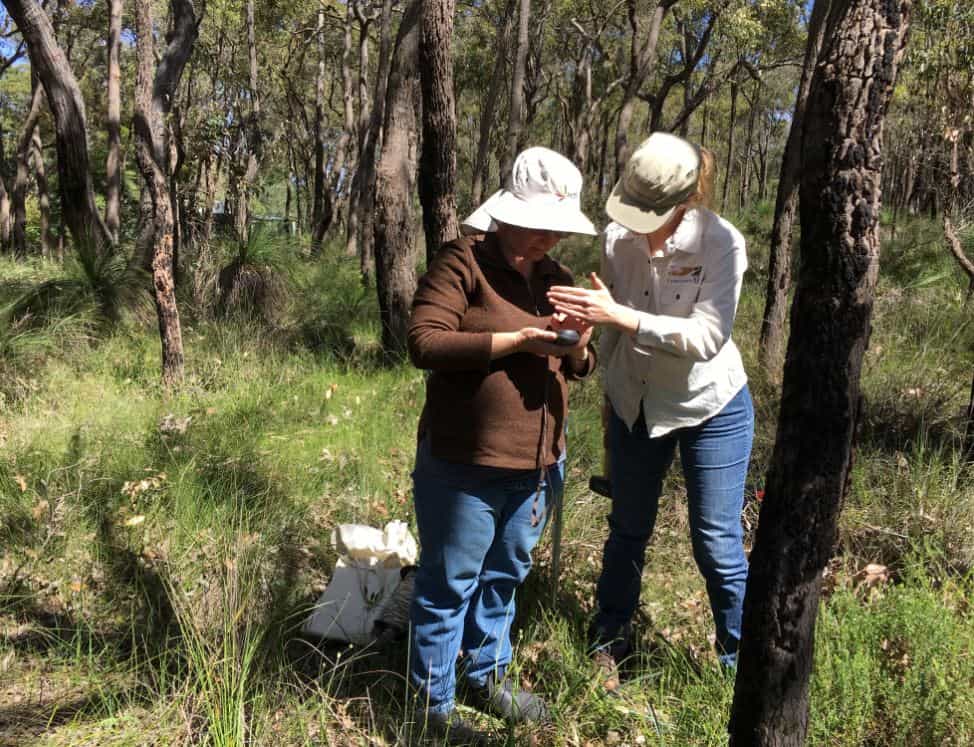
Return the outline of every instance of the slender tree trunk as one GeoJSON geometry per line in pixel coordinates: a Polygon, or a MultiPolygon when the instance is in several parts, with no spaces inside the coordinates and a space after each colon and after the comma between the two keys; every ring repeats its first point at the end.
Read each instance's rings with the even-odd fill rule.
{"type": "Polygon", "coordinates": [[[822,45],[832,0],[816,0],[809,23],[807,47],[794,111],[781,165],[771,237],[766,298],[759,345],[759,360],[772,381],[778,381],[783,360],[785,319],[788,295],[791,283],[791,246],[792,228],[798,204],[798,178],[801,168],[801,139],[806,106],[812,78],[822,45]]]}
{"type": "Polygon", "coordinates": [[[49,258],[53,256],[53,238],[51,232],[51,211],[49,187],[43,153],[43,148],[39,128],[35,128],[32,143],[31,157],[37,190],[39,214],[39,227],[42,255],[49,258]]]}
{"type": "Polygon", "coordinates": [[[312,217],[312,240],[311,247],[312,255],[317,256],[321,252],[323,238],[332,220],[332,211],[331,196],[327,186],[325,151],[326,144],[324,119],[326,66],[324,36],[324,8],[319,6],[317,18],[316,45],[318,54],[317,63],[315,95],[315,120],[314,124],[315,144],[315,160],[312,217]]]}
{"type": "Polygon", "coordinates": [[[510,92],[509,121],[507,145],[500,168],[499,178],[503,181],[509,178],[522,134],[524,110],[524,86],[526,66],[529,44],[531,0],[519,0],[519,12],[518,35],[514,67],[510,92]]]}
{"type": "Polygon", "coordinates": [[[387,87],[383,141],[377,168],[375,210],[375,243],[376,281],[382,328],[382,344],[384,353],[392,359],[404,355],[410,307],[416,284],[412,209],[417,143],[417,106],[420,97],[418,67],[422,0],[413,0],[408,7],[400,25],[387,87]]]}
{"type": "Polygon", "coordinates": [[[731,100],[730,115],[728,121],[727,154],[726,156],[724,180],[721,198],[721,211],[726,210],[730,184],[733,174],[736,126],[738,94],[739,90],[738,75],[736,72],[731,81],[731,100]]]}
{"type": "Polygon", "coordinates": [[[370,284],[375,267],[374,247],[375,235],[374,225],[376,182],[376,154],[382,139],[382,132],[385,116],[387,82],[390,74],[392,42],[391,20],[392,10],[392,0],[383,0],[380,24],[380,43],[373,103],[367,136],[360,158],[363,170],[361,185],[362,193],[359,250],[361,276],[364,284],[370,284]]]}
{"type": "Polygon", "coordinates": [[[234,231],[240,246],[245,246],[249,243],[250,199],[258,173],[262,148],[261,119],[261,100],[259,88],[259,71],[257,53],[254,0],[247,0],[245,7],[248,50],[248,58],[250,109],[243,136],[246,143],[245,165],[242,173],[235,183],[236,202],[234,212],[234,231]]]}
{"type": "Polygon", "coordinates": [[[4,0],[4,4],[27,43],[32,69],[36,70],[45,91],[54,120],[62,214],[76,244],[100,253],[110,243],[108,233],[96,206],[90,172],[85,107],[79,87],[64,53],[59,46],[50,20],[36,0],[4,0]]]}
{"type": "Polygon", "coordinates": [[[350,187],[346,227],[346,244],[345,255],[351,257],[356,256],[358,248],[359,227],[362,195],[363,161],[365,147],[369,126],[368,85],[369,50],[369,27],[375,16],[367,17],[361,13],[361,2],[355,2],[354,6],[359,22],[358,108],[358,116],[356,127],[358,161],[350,187]]]}
{"type": "Polygon", "coordinates": [[[486,97],[482,100],[477,151],[472,174],[471,205],[477,207],[483,200],[484,183],[489,182],[489,158],[491,135],[494,125],[495,114],[503,85],[509,42],[513,29],[514,10],[518,0],[508,0],[502,25],[498,28],[494,52],[494,68],[486,97]]]}
{"type": "Polygon", "coordinates": [[[437,250],[445,243],[456,238],[459,234],[455,194],[456,172],[456,117],[454,107],[454,87],[451,43],[455,0],[422,0],[423,10],[420,50],[420,77],[421,81],[423,133],[419,183],[426,243],[426,259],[429,264],[437,250]]]}
{"type": "Polygon", "coordinates": [[[196,14],[191,0],[170,0],[172,31],[167,35],[168,43],[156,68],[151,4],[150,0],[134,0],[137,39],[136,46],[138,65],[133,121],[137,158],[146,188],[143,223],[146,232],[151,236],[153,289],[162,347],[162,380],[167,389],[177,386],[183,379],[184,357],[179,314],[176,303],[173,258],[174,224],[173,203],[171,191],[172,157],[171,133],[167,122],[182,73],[198,34],[196,14]]]}
{"type": "Polygon", "coordinates": [[[347,2],[343,39],[343,48],[341,68],[344,118],[343,129],[338,141],[334,160],[331,167],[331,192],[340,197],[349,191],[346,169],[349,154],[356,129],[356,121],[354,107],[354,100],[356,89],[353,79],[351,62],[352,56],[354,16],[354,2],[347,2]]]}
{"type": "Polygon", "coordinates": [[[729,727],[731,745],[802,745],[807,734],[809,685],[822,573],[835,548],[838,516],[850,473],[854,432],[861,405],[860,378],[862,361],[869,339],[873,297],[878,273],[880,196],[883,124],[905,43],[911,5],[910,0],[849,0],[832,4],[822,63],[816,68],[811,85],[803,131],[803,170],[800,189],[801,261],[786,363],[777,435],[750,564],[732,715],[729,727]]]}
{"type": "Polygon", "coordinates": [[[754,99],[751,103],[748,119],[748,125],[741,176],[739,202],[740,210],[744,210],[748,207],[750,196],[753,170],[751,156],[754,149],[753,144],[755,123],[757,111],[760,104],[761,82],[756,80],[755,85],[754,99]]]}
{"type": "Polygon", "coordinates": [[[107,44],[107,116],[108,152],[106,166],[106,189],[105,224],[113,243],[117,244],[119,238],[122,160],[121,159],[121,128],[120,124],[121,98],[120,65],[119,60],[123,5],[123,0],[108,0],[109,16],[109,28],[107,44]]]}
{"type": "Polygon", "coordinates": [[[34,136],[43,106],[44,90],[37,78],[33,76],[34,82],[30,106],[18,140],[16,156],[16,171],[11,194],[11,204],[13,215],[13,235],[15,252],[23,257],[27,251],[26,230],[27,226],[26,205],[27,192],[29,184],[29,162],[34,136]]]}

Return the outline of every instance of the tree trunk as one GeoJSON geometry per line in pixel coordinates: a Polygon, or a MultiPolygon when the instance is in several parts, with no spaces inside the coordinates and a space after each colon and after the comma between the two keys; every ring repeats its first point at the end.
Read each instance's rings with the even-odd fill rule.
{"type": "Polygon", "coordinates": [[[245,165],[240,176],[235,182],[234,232],[241,246],[246,246],[249,241],[250,212],[249,211],[250,197],[258,174],[262,147],[261,120],[261,101],[259,87],[257,51],[256,41],[254,0],[247,0],[245,7],[248,51],[249,90],[251,107],[243,135],[246,144],[245,165]]]}
{"type": "Polygon", "coordinates": [[[721,211],[725,211],[727,207],[727,200],[733,172],[735,141],[738,91],[739,91],[738,75],[736,71],[731,81],[731,100],[730,115],[728,121],[727,154],[726,156],[724,180],[721,199],[721,211]]]}
{"type": "Polygon", "coordinates": [[[499,177],[503,184],[509,178],[517,152],[522,133],[524,109],[524,84],[529,42],[531,0],[519,0],[519,12],[518,35],[510,95],[508,139],[503,161],[500,165],[499,177]]]}
{"type": "Polygon", "coordinates": [[[826,22],[832,0],[816,0],[808,26],[808,40],[795,107],[781,165],[771,237],[766,298],[759,345],[759,360],[772,381],[778,382],[783,356],[784,329],[788,295],[791,283],[791,240],[793,223],[798,204],[798,178],[801,168],[801,146],[802,130],[811,81],[823,43],[826,22]]]}
{"type": "Polygon", "coordinates": [[[361,206],[361,221],[359,246],[360,268],[363,283],[367,285],[371,280],[375,265],[374,248],[375,233],[374,228],[376,179],[376,154],[380,144],[385,116],[387,82],[390,74],[392,41],[391,28],[392,0],[383,0],[380,25],[380,47],[369,127],[360,158],[363,175],[361,182],[362,197],[361,206]]]}
{"type": "Polygon", "coordinates": [[[744,603],[743,631],[729,732],[731,745],[802,745],[807,734],[809,685],[822,573],[835,548],[838,515],[850,473],[854,433],[861,404],[860,379],[862,360],[869,340],[871,311],[878,270],[882,129],[905,43],[911,1],[849,0],[832,4],[824,53],[812,80],[803,130],[803,168],[800,191],[801,261],[786,363],[776,441],[766,484],[744,603]]]}
{"type": "Polygon", "coordinates": [[[311,253],[316,256],[321,252],[323,237],[331,223],[332,215],[331,197],[327,187],[325,153],[326,140],[324,119],[326,66],[324,38],[324,10],[323,5],[317,12],[316,45],[318,53],[315,92],[315,120],[314,124],[315,142],[315,160],[312,217],[312,234],[311,253]]]}
{"type": "Polygon", "coordinates": [[[422,205],[426,245],[426,259],[429,264],[437,250],[445,243],[456,238],[459,234],[455,194],[456,172],[456,116],[454,106],[454,87],[451,43],[455,0],[422,0],[423,10],[420,51],[420,77],[421,81],[423,133],[419,181],[419,192],[422,205]]]}
{"type": "Polygon", "coordinates": [[[39,130],[35,127],[32,141],[31,160],[33,165],[37,190],[39,214],[39,229],[42,255],[49,258],[53,256],[54,246],[54,241],[51,231],[51,211],[49,187],[43,153],[43,147],[39,130]]]}
{"type": "Polygon", "coordinates": [[[751,189],[752,173],[752,167],[751,154],[754,148],[753,144],[755,123],[757,111],[760,104],[761,83],[759,79],[755,84],[754,98],[751,103],[748,118],[748,126],[741,175],[739,202],[740,211],[744,211],[748,206],[751,189]]]}
{"type": "Polygon", "coordinates": [[[354,2],[347,2],[343,41],[343,49],[341,67],[344,118],[342,131],[337,144],[334,160],[331,167],[331,193],[337,195],[343,195],[348,192],[346,169],[346,164],[356,128],[356,121],[354,108],[355,86],[353,80],[351,63],[354,16],[354,2]]]}
{"type": "Polygon", "coordinates": [[[499,101],[503,83],[509,42],[513,27],[514,12],[516,0],[508,0],[503,23],[498,29],[494,51],[495,59],[493,72],[486,97],[482,100],[477,151],[472,176],[471,204],[475,209],[483,200],[484,184],[489,181],[489,157],[491,134],[494,124],[496,106],[499,101]]]}
{"type": "Polygon", "coordinates": [[[27,191],[29,182],[29,162],[34,136],[43,106],[44,90],[37,78],[33,75],[34,83],[30,106],[17,143],[16,160],[16,171],[11,192],[11,206],[13,214],[13,235],[15,252],[23,257],[27,251],[26,229],[27,225],[26,208],[27,191]]]}
{"type": "Polygon", "coordinates": [[[637,100],[637,95],[644,82],[652,73],[655,67],[657,46],[663,19],[672,2],[664,0],[657,2],[644,38],[640,41],[640,20],[642,16],[636,0],[628,0],[628,14],[631,31],[630,66],[629,74],[623,93],[623,99],[617,122],[615,147],[616,181],[620,178],[632,152],[627,138],[637,100]]]}
{"type": "Polygon", "coordinates": [[[361,211],[363,167],[362,159],[369,127],[368,86],[369,50],[369,27],[375,16],[365,16],[361,11],[361,2],[354,2],[354,9],[359,21],[358,110],[356,129],[358,160],[350,186],[347,213],[345,255],[351,257],[356,256],[358,250],[359,224],[361,211]]]}
{"type": "Polygon", "coordinates": [[[121,153],[121,129],[120,125],[121,97],[120,68],[119,58],[123,5],[123,0],[108,0],[109,14],[109,30],[107,44],[107,118],[108,152],[106,164],[106,188],[105,225],[113,243],[118,244],[120,223],[121,172],[122,168],[121,153]]]}
{"type": "Polygon", "coordinates": [[[174,220],[170,177],[172,172],[170,131],[167,122],[180,78],[198,34],[197,20],[192,0],[170,0],[172,30],[167,36],[168,44],[159,61],[158,68],[154,70],[155,51],[152,30],[153,24],[150,0],[135,0],[136,49],[138,65],[133,121],[137,158],[146,188],[144,227],[151,239],[153,288],[162,346],[162,376],[165,387],[169,389],[182,382],[184,359],[180,321],[176,303],[173,264],[173,244],[174,220]]]}
{"type": "Polygon", "coordinates": [[[419,100],[418,62],[422,0],[412,0],[401,22],[387,88],[383,142],[378,162],[375,195],[375,243],[376,281],[382,329],[382,347],[386,356],[393,359],[404,356],[410,307],[416,284],[412,209],[417,138],[417,104],[419,100]]]}
{"type": "Polygon", "coordinates": [[[45,91],[54,120],[62,214],[77,247],[100,252],[110,243],[108,233],[96,206],[90,172],[85,107],[81,92],[64,53],[59,46],[49,17],[35,0],[4,0],[4,4],[27,43],[32,69],[36,70],[45,91]]]}

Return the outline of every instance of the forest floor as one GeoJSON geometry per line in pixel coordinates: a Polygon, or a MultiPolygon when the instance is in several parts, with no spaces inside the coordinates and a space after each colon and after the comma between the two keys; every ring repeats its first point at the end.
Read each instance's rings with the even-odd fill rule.
{"type": "MultiPolygon", "coordinates": [[[[213,284],[194,274],[183,283],[187,384],[169,399],[160,390],[158,344],[151,312],[137,311],[107,332],[82,311],[50,319],[41,329],[0,327],[0,745],[406,745],[414,736],[403,646],[376,651],[319,646],[300,637],[300,624],[328,580],[336,558],[328,538],[336,523],[358,522],[381,526],[394,518],[413,523],[410,470],[425,379],[409,365],[384,366],[378,361],[376,304],[358,282],[355,261],[279,259],[282,297],[270,321],[220,319],[200,300],[213,284]]],[[[835,557],[828,569],[818,622],[809,745],[964,745],[974,743],[974,487],[958,452],[974,361],[974,328],[962,280],[934,224],[916,219],[885,241],[874,333],[864,370],[865,416],[835,557]]],[[[637,655],[619,695],[607,694],[586,656],[584,639],[605,533],[606,501],[586,489],[600,462],[599,383],[594,380],[574,386],[561,580],[553,590],[548,533],[535,553],[535,567],[519,598],[515,666],[520,677],[551,702],[556,722],[546,732],[510,731],[482,717],[502,745],[723,745],[734,682],[716,666],[708,601],[690,555],[683,483],[672,470],[644,577],[637,655]]],[[[762,208],[738,221],[750,241],[750,262],[734,337],[745,358],[756,406],[757,432],[744,517],[750,539],[774,439],[778,389],[757,366],[756,352],[766,277],[768,210],[762,208]]],[[[0,261],[3,298],[66,271],[52,263],[0,261]]],[[[599,263],[593,244],[578,242],[557,250],[578,275],[599,263]]]]}

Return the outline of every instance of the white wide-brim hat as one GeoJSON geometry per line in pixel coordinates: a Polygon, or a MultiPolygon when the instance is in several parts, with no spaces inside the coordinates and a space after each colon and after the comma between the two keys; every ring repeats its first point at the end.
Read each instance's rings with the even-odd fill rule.
{"type": "Polygon", "coordinates": [[[640,144],[627,163],[623,173],[606,203],[605,211],[613,221],[636,233],[651,233],[663,226],[680,206],[696,193],[701,163],[700,150],[691,143],[674,135],[657,132],[640,144]]]}
{"type": "Polygon", "coordinates": [[[497,230],[497,222],[530,229],[589,235],[598,235],[594,225],[581,211],[580,198],[582,183],[581,173],[568,159],[554,151],[541,147],[531,147],[519,154],[515,161],[508,187],[495,193],[463,221],[463,226],[473,231],[483,233],[497,230]]]}

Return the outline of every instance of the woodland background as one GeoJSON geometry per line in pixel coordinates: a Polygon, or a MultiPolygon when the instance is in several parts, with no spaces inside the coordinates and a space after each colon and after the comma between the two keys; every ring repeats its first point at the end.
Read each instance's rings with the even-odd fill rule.
{"type": "MultiPolygon", "coordinates": [[[[572,158],[585,174],[584,208],[596,220],[630,149],[652,130],[673,130],[716,151],[720,168],[716,207],[746,233],[750,263],[735,333],[755,394],[758,430],[744,520],[752,540],[774,446],[798,220],[778,187],[802,179],[802,160],[785,157],[810,36],[817,35],[810,3],[785,0],[457,1],[445,35],[420,21],[421,2],[132,1],[9,1],[2,22],[0,97],[0,744],[395,744],[412,738],[402,652],[318,649],[297,632],[336,560],[327,540],[335,522],[411,520],[409,473],[424,376],[401,360],[402,334],[414,282],[438,241],[457,229],[436,199],[451,192],[461,217],[497,188],[519,148],[545,144],[572,158]],[[49,101],[14,18],[24,19],[63,54],[60,93],[49,101]],[[451,90],[425,88],[447,59],[451,90]],[[455,121],[455,143],[443,139],[442,116],[455,121]]],[[[974,277],[974,149],[974,8],[960,0],[915,2],[910,37],[885,125],[880,276],[862,379],[864,404],[837,545],[826,571],[816,641],[808,742],[814,744],[968,744],[974,737],[974,492],[970,485],[970,411],[974,337],[968,301],[974,277]]],[[[522,598],[516,662],[520,675],[553,702],[557,724],[533,739],[552,744],[724,744],[733,685],[715,666],[706,596],[690,555],[682,482],[670,480],[645,575],[639,660],[621,699],[605,696],[585,655],[584,636],[604,533],[605,502],[585,489],[600,462],[599,385],[595,380],[574,388],[563,575],[552,605],[547,536],[522,598]]],[[[598,242],[572,237],[555,251],[579,275],[598,266],[598,242]]],[[[520,745],[528,735],[509,731],[498,739],[520,745]]]]}

